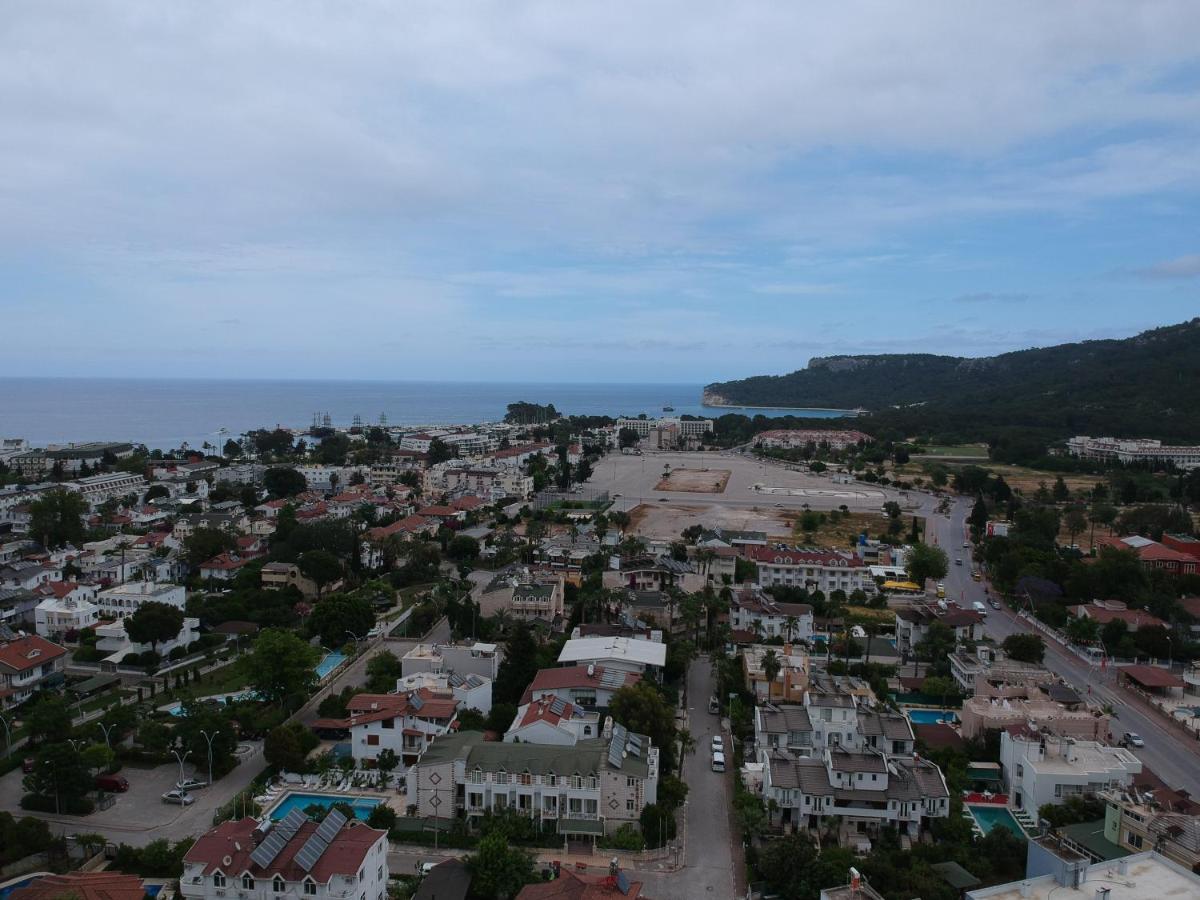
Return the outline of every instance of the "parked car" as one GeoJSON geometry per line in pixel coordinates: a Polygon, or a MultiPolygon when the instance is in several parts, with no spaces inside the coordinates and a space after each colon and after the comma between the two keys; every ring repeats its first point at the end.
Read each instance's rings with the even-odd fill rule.
{"type": "Polygon", "coordinates": [[[963,561],[961,557],[955,559],[955,565],[957,566],[961,566],[963,565],[963,561]]]}
{"type": "Polygon", "coordinates": [[[1121,741],[1122,746],[1138,748],[1143,748],[1145,743],[1141,736],[1133,732],[1126,732],[1121,741]]]}
{"type": "Polygon", "coordinates": [[[724,749],[723,744],[723,738],[718,735],[711,738],[711,750],[715,753],[719,752],[723,753],[724,749]]]}
{"type": "Polygon", "coordinates": [[[29,774],[33,772],[36,764],[36,759],[32,757],[26,757],[22,763],[22,773],[29,774]]]}
{"type": "Polygon", "coordinates": [[[714,772],[723,773],[725,770],[725,757],[723,752],[713,752],[711,767],[714,772]]]}
{"type": "Polygon", "coordinates": [[[122,793],[128,791],[129,787],[129,782],[124,776],[116,775],[97,775],[94,780],[94,784],[96,788],[113,793],[122,793]]]}
{"type": "Polygon", "coordinates": [[[988,602],[991,607],[996,610],[1000,610],[1001,606],[1000,602],[996,598],[991,598],[988,602]]]}
{"type": "Polygon", "coordinates": [[[190,805],[196,799],[186,792],[176,789],[165,792],[161,796],[162,802],[184,806],[190,805]]]}
{"type": "Polygon", "coordinates": [[[208,786],[208,782],[195,779],[188,779],[176,783],[175,788],[186,793],[189,790],[204,788],[208,786]]]}

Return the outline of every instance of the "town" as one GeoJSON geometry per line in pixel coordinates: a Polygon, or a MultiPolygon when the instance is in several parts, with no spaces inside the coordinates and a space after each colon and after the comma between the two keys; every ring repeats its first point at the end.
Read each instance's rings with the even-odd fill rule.
{"type": "Polygon", "coordinates": [[[1200,894],[1200,766],[1200,547],[1193,510],[1200,501],[1200,455],[1153,441],[1077,438],[1049,450],[1061,474],[992,466],[985,446],[946,447],[839,427],[779,427],[764,417],[574,417],[521,401],[498,423],[458,426],[334,425],[323,415],[305,429],[271,428],[171,452],[111,441],[35,447],[12,437],[0,447],[0,718],[4,733],[0,861],[12,899],[119,896],[408,898],[972,897],[1040,896],[1113,872],[1168,894],[1200,894]]]}

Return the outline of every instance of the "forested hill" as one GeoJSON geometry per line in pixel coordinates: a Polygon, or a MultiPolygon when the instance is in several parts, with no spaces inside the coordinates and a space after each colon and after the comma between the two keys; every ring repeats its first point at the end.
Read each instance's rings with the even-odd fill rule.
{"type": "Polygon", "coordinates": [[[1169,440],[1200,441],[1200,318],[1181,324],[1152,330],[1128,339],[1089,341],[973,359],[925,354],[823,357],[811,359],[807,368],[783,376],[761,376],[710,385],[705,389],[706,402],[716,405],[864,408],[878,424],[912,432],[951,431],[965,437],[987,439],[996,428],[1025,427],[1063,436],[1079,433],[1157,437],[1169,440]]]}

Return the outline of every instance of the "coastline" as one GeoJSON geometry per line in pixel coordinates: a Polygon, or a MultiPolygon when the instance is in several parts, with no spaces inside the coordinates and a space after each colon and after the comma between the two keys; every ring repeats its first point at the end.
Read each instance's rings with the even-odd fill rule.
{"type": "Polygon", "coordinates": [[[711,409],[719,409],[723,408],[734,409],[750,409],[773,410],[802,411],[825,412],[843,413],[846,417],[858,417],[868,411],[864,409],[848,409],[813,407],[763,406],[740,404],[718,404],[702,401],[701,406],[711,409]]]}

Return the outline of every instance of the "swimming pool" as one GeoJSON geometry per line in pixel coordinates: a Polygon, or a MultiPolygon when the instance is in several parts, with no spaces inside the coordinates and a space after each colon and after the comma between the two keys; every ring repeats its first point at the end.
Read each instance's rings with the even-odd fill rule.
{"type": "Polygon", "coordinates": [[[913,724],[955,723],[959,721],[957,714],[950,710],[928,709],[907,709],[905,713],[913,724]]]}
{"type": "MultiPolygon", "coordinates": [[[[254,692],[249,690],[245,690],[229,695],[214,695],[197,699],[201,702],[215,702],[220,705],[226,705],[227,699],[231,699],[235,702],[253,697],[254,692]]],[[[183,702],[179,701],[163,709],[166,712],[173,716],[181,716],[183,713],[183,702]]]]}
{"type": "Polygon", "coordinates": [[[325,655],[318,664],[315,670],[319,680],[323,680],[342,663],[346,660],[346,655],[336,652],[330,652],[325,655]]]}
{"type": "Polygon", "coordinates": [[[1007,807],[999,805],[967,805],[968,809],[985,835],[996,827],[1006,828],[1017,837],[1025,838],[1024,832],[1007,807]]]}
{"type": "Polygon", "coordinates": [[[270,813],[270,818],[274,821],[282,820],[293,809],[303,810],[312,805],[319,805],[327,809],[337,803],[346,803],[353,808],[356,818],[366,820],[374,807],[381,803],[381,799],[350,796],[296,793],[288,793],[284,798],[270,813]]]}

